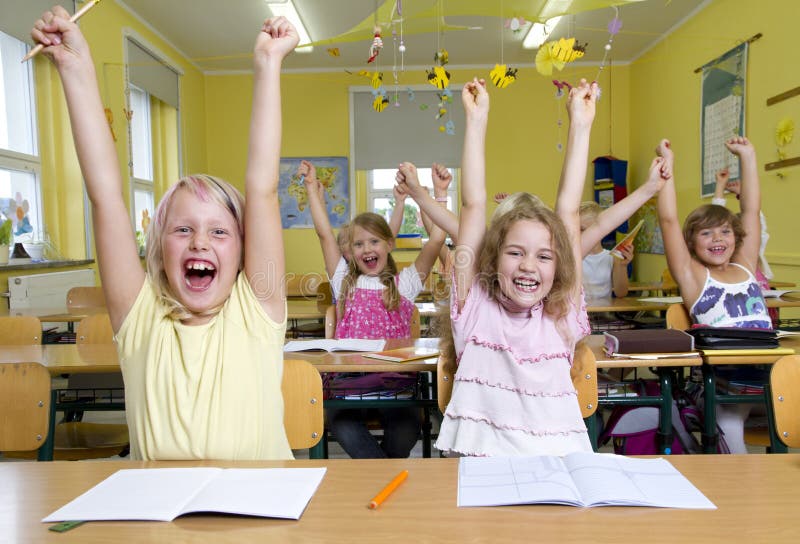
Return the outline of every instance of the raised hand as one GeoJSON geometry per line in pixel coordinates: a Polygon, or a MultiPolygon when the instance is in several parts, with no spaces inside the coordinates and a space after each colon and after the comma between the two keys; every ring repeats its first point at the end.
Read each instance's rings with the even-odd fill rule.
{"type": "Polygon", "coordinates": [[[393,194],[395,201],[395,205],[399,205],[404,203],[408,195],[405,184],[398,184],[393,186],[393,194]]]}
{"type": "Polygon", "coordinates": [[[432,181],[435,190],[446,193],[452,181],[452,175],[446,167],[438,163],[434,163],[431,168],[432,181]]]}
{"type": "Polygon", "coordinates": [[[581,79],[580,83],[571,89],[567,103],[567,109],[571,124],[578,125],[591,125],[595,116],[596,106],[596,100],[598,92],[598,87],[596,82],[589,84],[585,79],[581,79]]]}
{"type": "Polygon", "coordinates": [[[322,196],[324,188],[323,187],[316,177],[316,171],[313,163],[302,159],[296,175],[303,176],[303,182],[307,192],[310,195],[317,195],[322,196]]]}
{"type": "Polygon", "coordinates": [[[284,17],[280,16],[271,18],[265,20],[257,36],[254,51],[256,57],[266,57],[281,60],[293,50],[299,42],[299,37],[295,27],[284,17]]]}
{"type": "Polygon", "coordinates": [[[725,185],[725,189],[738,196],[740,195],[741,189],[741,184],[739,180],[734,181],[727,181],[725,185]]]}
{"type": "Polygon", "coordinates": [[[462,102],[464,106],[465,112],[468,118],[474,118],[487,119],[489,108],[489,97],[486,88],[486,83],[484,79],[473,78],[473,80],[466,83],[462,89],[462,102]]]}
{"type": "Polygon", "coordinates": [[[654,190],[654,194],[661,190],[669,177],[664,177],[664,172],[666,160],[662,157],[655,157],[650,165],[648,178],[645,184],[650,186],[654,190]]]}
{"type": "Polygon", "coordinates": [[[747,157],[755,156],[755,151],[754,147],[746,137],[738,136],[727,140],[725,143],[726,148],[732,153],[742,158],[747,157]]]}
{"type": "Polygon", "coordinates": [[[719,186],[725,187],[729,180],[729,173],[728,168],[723,168],[715,173],[715,177],[716,185],[719,186]]]}
{"type": "Polygon", "coordinates": [[[418,195],[423,191],[427,192],[425,188],[421,186],[418,177],[416,166],[409,162],[404,162],[399,165],[396,177],[396,181],[401,191],[409,195],[413,198],[418,195]]]}
{"type": "Polygon", "coordinates": [[[49,11],[44,12],[41,17],[35,22],[31,32],[31,36],[35,44],[41,44],[45,47],[42,52],[51,59],[59,70],[82,61],[91,62],[89,47],[77,25],[69,21],[70,15],[62,6],[56,5],[49,11]]]}
{"type": "Polygon", "coordinates": [[[665,158],[661,168],[661,175],[665,180],[672,178],[674,171],[674,153],[671,147],[671,142],[667,139],[662,139],[656,147],[655,151],[658,156],[665,158]]]}
{"type": "Polygon", "coordinates": [[[632,260],[634,256],[634,250],[632,244],[624,244],[616,249],[622,254],[623,258],[614,260],[614,266],[627,266],[632,260]]]}
{"type": "Polygon", "coordinates": [[[497,192],[493,197],[494,202],[498,204],[510,196],[509,193],[505,192],[497,192]]]}

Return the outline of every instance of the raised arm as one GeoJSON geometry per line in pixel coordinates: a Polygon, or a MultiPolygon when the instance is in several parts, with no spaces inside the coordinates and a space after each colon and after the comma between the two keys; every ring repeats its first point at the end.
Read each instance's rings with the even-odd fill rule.
{"type": "Polygon", "coordinates": [[[616,297],[624,297],[628,294],[629,288],[629,281],[627,273],[627,267],[633,258],[634,252],[632,246],[624,246],[619,249],[624,258],[622,259],[614,258],[612,266],[612,286],[613,292],[616,297]]]}
{"type": "MultiPolygon", "coordinates": [[[[726,202],[724,196],[724,192],[728,185],[729,181],[729,172],[727,167],[720,170],[715,173],[715,190],[714,195],[712,198],[712,204],[725,206],[726,202]]],[[[738,191],[736,193],[738,196],[738,191]]]]}
{"type": "Polygon", "coordinates": [[[458,233],[458,217],[446,208],[447,189],[452,181],[452,176],[447,168],[434,162],[431,169],[434,188],[434,199],[430,195],[428,190],[419,183],[416,169],[412,163],[404,162],[399,165],[396,180],[401,189],[413,198],[420,208],[435,224],[441,228],[456,242],[458,233]],[[408,174],[413,167],[413,175],[408,174]],[[439,202],[435,199],[444,199],[439,202]],[[442,201],[446,204],[441,206],[442,201]]]}
{"type": "Polygon", "coordinates": [[[701,290],[694,273],[694,263],[683,236],[677,212],[677,202],[674,178],[672,174],[674,167],[674,155],[669,140],[662,139],[656,149],[656,153],[665,160],[662,169],[662,177],[665,177],[665,183],[658,196],[657,209],[667,263],[670,273],[677,283],[681,292],[687,301],[695,299],[701,290]]]}
{"type": "Polygon", "coordinates": [[[265,20],[257,36],[254,51],[254,83],[249,146],[245,182],[246,189],[244,259],[246,275],[264,309],[272,319],[279,322],[285,320],[285,261],[278,195],[279,164],[281,141],[281,114],[280,71],[283,58],[292,51],[299,41],[298,34],[292,25],[283,16],[265,20]]]}
{"type": "Polygon", "coordinates": [[[45,12],[35,23],[31,33],[34,42],[45,46],[43,53],[52,60],[62,81],[78,158],[92,208],[93,226],[100,275],[106,299],[106,303],[114,332],[118,330],[133,304],[144,281],[145,274],[140,262],[129,214],[122,194],[122,180],[116,151],[98,89],[95,70],[88,45],[78,27],[69,21],[70,14],[60,6],[55,6],[52,11],[45,12]]]}
{"type": "Polygon", "coordinates": [[[630,194],[617,203],[600,213],[596,222],[587,228],[581,235],[582,258],[588,255],[595,246],[608,234],[629,218],[643,205],[660,191],[664,184],[664,180],[661,175],[661,170],[664,160],[658,156],[652,161],[646,182],[630,194]]]}
{"type": "Polygon", "coordinates": [[[579,211],[587,169],[590,133],[595,113],[597,83],[589,84],[582,79],[579,85],[571,89],[567,105],[570,122],[565,157],[558,189],[555,210],[564,223],[572,244],[576,267],[575,273],[576,279],[574,297],[580,292],[582,268],[581,263],[582,259],[580,221],[579,211]]]}
{"type": "Polygon", "coordinates": [[[459,310],[463,307],[468,291],[478,270],[478,259],[483,245],[486,228],[485,146],[486,131],[488,123],[489,99],[484,80],[473,79],[465,84],[462,90],[462,99],[466,116],[462,168],[461,198],[462,202],[458,233],[458,243],[455,250],[454,263],[456,280],[455,294],[459,310]]]}
{"type": "Polygon", "coordinates": [[[297,174],[303,176],[303,180],[307,194],[310,212],[315,229],[319,239],[326,271],[328,277],[332,277],[342,255],[338,243],[331,226],[325,205],[324,188],[317,178],[315,167],[311,162],[302,160],[297,174]]]}
{"type": "Polygon", "coordinates": [[[753,145],[744,137],[736,137],[728,140],[725,144],[729,151],[740,158],[741,181],[740,203],[742,225],[746,234],[742,243],[734,258],[738,262],[747,266],[754,273],[758,263],[761,240],[759,235],[760,231],[760,221],[761,199],[756,153],[753,145]]]}
{"type": "Polygon", "coordinates": [[[405,201],[408,194],[398,187],[396,185],[393,189],[393,194],[395,201],[391,216],[389,222],[390,229],[394,237],[396,238],[401,229],[404,217],[405,207],[405,201]]]}

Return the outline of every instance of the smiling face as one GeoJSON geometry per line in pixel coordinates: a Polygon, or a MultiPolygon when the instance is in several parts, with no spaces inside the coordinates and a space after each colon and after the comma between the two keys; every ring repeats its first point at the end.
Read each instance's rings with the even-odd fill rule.
{"type": "Polygon", "coordinates": [[[361,273],[370,276],[376,276],[380,274],[387,265],[389,254],[393,248],[393,244],[363,227],[357,224],[352,226],[351,234],[352,246],[352,258],[361,273]]]}
{"type": "Polygon", "coordinates": [[[503,294],[518,306],[529,308],[535,305],[548,295],[552,287],[556,271],[556,256],[552,246],[551,234],[547,226],[541,222],[526,219],[517,221],[510,227],[502,244],[498,258],[497,269],[499,286],[503,294]]]}
{"type": "MultiPolygon", "coordinates": [[[[175,298],[194,314],[206,312],[222,305],[229,296],[238,273],[242,257],[242,240],[236,220],[228,209],[211,199],[203,200],[188,189],[178,189],[175,193],[165,218],[161,243],[164,273],[175,298]]],[[[189,324],[205,322],[210,318],[193,317],[185,321],[189,324]]]]}
{"type": "Polygon", "coordinates": [[[736,238],[732,226],[727,223],[718,226],[699,229],[695,234],[693,240],[693,245],[694,253],[701,262],[708,266],[719,266],[726,265],[731,259],[734,253],[736,246],[736,238]]]}

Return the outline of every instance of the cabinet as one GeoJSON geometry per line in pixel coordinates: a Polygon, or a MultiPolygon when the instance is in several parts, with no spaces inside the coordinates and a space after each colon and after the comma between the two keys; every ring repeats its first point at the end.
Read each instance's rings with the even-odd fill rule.
{"type": "MultiPolygon", "coordinates": [[[[627,196],[627,161],[618,159],[612,156],[601,156],[593,160],[594,170],[594,199],[603,209],[607,208],[618,202],[627,196]]],[[[617,241],[616,230],[606,236],[601,242],[604,248],[609,249],[613,248],[617,241]]],[[[628,221],[619,225],[618,230],[622,232],[628,232],[628,221]]]]}

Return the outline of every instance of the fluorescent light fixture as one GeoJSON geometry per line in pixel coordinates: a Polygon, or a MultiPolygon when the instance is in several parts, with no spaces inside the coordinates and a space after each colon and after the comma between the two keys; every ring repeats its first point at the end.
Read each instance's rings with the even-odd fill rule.
{"type": "Polygon", "coordinates": [[[535,49],[540,47],[547,39],[554,29],[555,29],[562,17],[558,16],[547,20],[545,23],[534,23],[525,37],[522,44],[524,49],[535,49]]]}
{"type": "Polygon", "coordinates": [[[274,1],[267,0],[266,2],[270,9],[272,16],[283,16],[295,26],[299,36],[299,43],[296,51],[300,53],[306,53],[314,51],[312,46],[302,47],[305,44],[311,43],[311,39],[296,9],[292,0],[274,1]]]}

